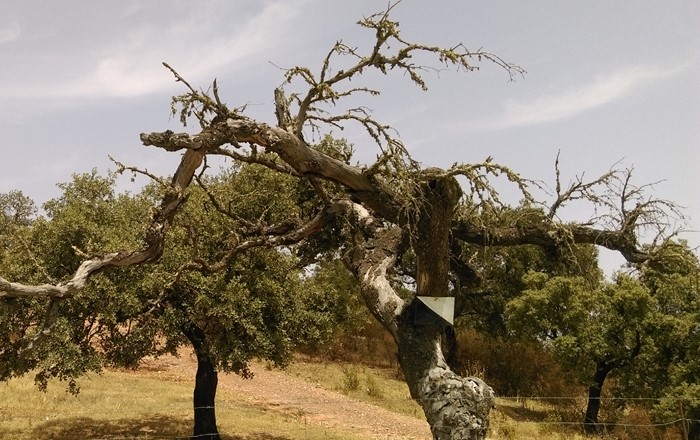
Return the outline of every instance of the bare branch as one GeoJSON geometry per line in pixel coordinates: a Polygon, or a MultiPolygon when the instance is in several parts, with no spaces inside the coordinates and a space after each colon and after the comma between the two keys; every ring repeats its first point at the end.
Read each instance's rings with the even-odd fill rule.
{"type": "Polygon", "coordinates": [[[113,158],[110,154],[108,157],[117,167],[116,172],[120,174],[124,173],[125,171],[129,171],[135,175],[138,174],[143,175],[147,177],[161,186],[164,187],[168,185],[168,183],[160,178],[160,177],[151,173],[146,169],[142,169],[135,167],[127,166],[113,158]]]}
{"type": "Polygon", "coordinates": [[[281,173],[290,175],[300,177],[299,173],[286,163],[279,160],[278,155],[262,154],[258,154],[256,150],[250,153],[252,154],[241,154],[222,147],[211,150],[211,154],[213,154],[228,157],[234,160],[234,161],[262,165],[268,168],[281,173]]]}
{"type": "Polygon", "coordinates": [[[155,211],[150,225],[145,233],[143,246],[139,249],[108,253],[94,256],[83,261],[69,280],[55,284],[29,285],[11,282],[0,276],[0,298],[33,297],[66,298],[73,295],[82,290],[89,277],[109,267],[123,267],[156,261],[162,255],[165,234],[171,223],[176,211],[185,199],[184,191],[189,185],[196,169],[200,166],[203,156],[203,152],[198,150],[188,150],[183,156],[179,166],[171,182],[170,189],[163,198],[159,207],[155,211]]]}
{"type": "Polygon", "coordinates": [[[438,178],[438,179],[460,175],[466,177],[468,186],[467,197],[470,204],[479,205],[487,202],[502,205],[498,192],[493,186],[489,180],[489,176],[497,177],[501,176],[505,176],[508,180],[516,185],[526,202],[535,202],[528,188],[529,185],[538,186],[536,182],[524,178],[506,166],[494,163],[489,156],[484,162],[472,164],[454,164],[449,169],[445,170],[435,169],[425,170],[420,177],[422,181],[426,181],[438,178]]]}
{"type": "Polygon", "coordinates": [[[465,219],[460,219],[454,222],[453,233],[455,237],[466,242],[484,246],[516,246],[530,244],[545,247],[556,247],[566,243],[587,244],[595,244],[609,249],[618,251],[625,257],[627,261],[637,263],[645,261],[648,257],[648,252],[639,247],[635,236],[618,231],[603,230],[579,225],[563,225],[542,223],[538,225],[525,227],[521,226],[495,227],[489,227],[482,225],[477,225],[465,219]]]}
{"type": "Polygon", "coordinates": [[[212,263],[207,263],[203,261],[195,261],[183,264],[177,272],[177,276],[185,271],[197,271],[206,274],[218,272],[227,268],[235,258],[246,250],[258,247],[272,247],[293,245],[315,234],[324,228],[328,223],[338,212],[338,207],[328,206],[307,222],[300,225],[289,223],[259,229],[255,232],[249,231],[253,236],[240,241],[233,245],[219,261],[212,263]]]}
{"type": "MultiPolygon", "coordinates": [[[[390,12],[399,2],[394,2],[383,11],[364,18],[358,22],[359,25],[375,32],[375,42],[369,53],[363,55],[357,49],[337,40],[323,60],[319,74],[315,75],[309,68],[297,66],[286,70],[286,82],[291,83],[298,79],[307,86],[307,90],[297,102],[297,113],[292,118],[295,124],[295,134],[300,135],[305,125],[324,120],[319,111],[319,105],[323,103],[335,105],[338,100],[360,91],[378,95],[378,91],[365,88],[350,88],[343,91],[340,84],[362,74],[367,69],[372,68],[386,74],[391,70],[403,72],[410,77],[412,81],[425,91],[427,87],[421,72],[438,70],[433,67],[415,63],[411,60],[416,54],[424,54],[436,56],[440,64],[460,70],[471,71],[479,69],[473,62],[489,61],[506,70],[511,80],[526,73],[521,67],[505,61],[497,55],[482,50],[470,51],[461,43],[448,48],[411,43],[400,36],[399,23],[389,19],[390,12]],[[356,61],[351,66],[331,74],[331,67],[334,57],[349,57],[356,61]]],[[[359,118],[343,118],[337,119],[332,117],[325,120],[335,125],[341,122],[359,121],[359,118]]]]}

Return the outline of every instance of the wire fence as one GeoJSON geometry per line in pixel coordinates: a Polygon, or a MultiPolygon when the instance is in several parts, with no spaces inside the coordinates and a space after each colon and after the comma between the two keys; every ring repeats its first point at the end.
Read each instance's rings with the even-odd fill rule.
{"type": "MultiPolygon", "coordinates": [[[[193,410],[216,409],[221,433],[236,432],[236,420],[242,406],[219,402],[215,408],[206,406],[193,408],[184,401],[151,413],[144,413],[136,398],[133,406],[112,408],[104,404],[99,407],[71,408],[69,416],[64,415],[60,401],[49,408],[22,408],[0,401],[0,438],[79,439],[101,439],[110,440],[133,439],[214,439],[214,433],[191,435],[193,410]]],[[[362,439],[429,439],[430,435],[427,423],[419,421],[422,415],[416,404],[416,411],[412,415],[416,421],[416,429],[399,432],[393,424],[369,423],[364,426],[355,418],[343,425],[343,421],[329,422],[320,409],[338,406],[338,400],[313,398],[289,403],[251,402],[251,406],[264,406],[266,412],[278,413],[276,417],[256,427],[246,429],[248,434],[227,439],[362,439]]],[[[527,425],[539,436],[527,438],[560,438],[562,432],[574,433],[582,431],[584,414],[587,398],[579,396],[507,396],[498,398],[497,411],[492,413],[489,440],[518,438],[518,425],[527,425]]],[[[664,397],[664,401],[676,403],[677,414],[664,420],[654,419],[648,408],[659,402],[660,398],[618,397],[601,397],[601,412],[599,422],[594,425],[598,433],[612,434],[621,439],[661,439],[670,431],[674,438],[686,438],[693,425],[700,425],[700,420],[689,416],[685,411],[700,398],[664,397]]],[[[411,399],[374,398],[374,405],[387,407],[411,404],[411,399]]],[[[365,422],[374,419],[372,403],[367,403],[365,422]]]]}

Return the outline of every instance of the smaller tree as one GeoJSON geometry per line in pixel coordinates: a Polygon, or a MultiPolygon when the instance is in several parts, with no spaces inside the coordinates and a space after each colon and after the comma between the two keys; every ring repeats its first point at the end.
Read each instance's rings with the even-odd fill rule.
{"type": "MultiPolygon", "coordinates": [[[[234,372],[247,377],[251,375],[248,364],[252,358],[263,358],[281,367],[289,361],[294,346],[329,330],[320,327],[330,324],[303,307],[301,264],[287,247],[306,235],[298,231],[306,226],[292,197],[297,181],[257,165],[246,165],[207,179],[199,177],[200,186],[193,186],[169,230],[161,261],[154,265],[99,271],[74,295],[64,299],[23,296],[0,303],[0,380],[35,371],[37,384],[44,390],[53,376],[68,382],[70,391],[78,393],[76,378],[89,371],[100,371],[106,365],[135,368],[145,356],[174,355],[183,344],[192,346],[198,363],[194,394],[194,437],[219,439],[214,411],[218,371],[234,372]]],[[[2,274],[17,280],[37,284],[54,283],[76,271],[86,254],[123,247],[135,247],[154,201],[163,195],[159,184],[148,185],[141,194],[115,194],[115,175],[103,177],[94,172],[74,175],[71,181],[59,185],[63,194],[43,204],[47,216],[35,218],[32,201],[17,192],[0,195],[0,233],[2,274]]]]}
{"type": "Polygon", "coordinates": [[[652,259],[637,267],[641,281],[649,290],[658,304],[658,316],[650,328],[653,339],[634,366],[619,378],[620,385],[626,389],[628,394],[655,401],[661,397],[652,410],[660,423],[683,419],[688,439],[700,440],[700,390],[698,386],[700,382],[700,290],[700,263],[696,254],[683,242],[668,242],[660,247],[652,259]]]}
{"type": "Polygon", "coordinates": [[[544,274],[531,272],[524,279],[527,288],[522,295],[509,303],[507,309],[509,327],[515,332],[532,336],[543,342],[549,348],[564,367],[575,373],[588,388],[588,401],[584,418],[584,429],[588,434],[597,431],[598,418],[601,404],[601,395],[605,381],[611,372],[628,366],[638,357],[647,340],[647,328],[657,306],[649,291],[637,281],[627,276],[619,275],[614,283],[601,286],[592,285],[581,277],[550,277],[544,274]]]}

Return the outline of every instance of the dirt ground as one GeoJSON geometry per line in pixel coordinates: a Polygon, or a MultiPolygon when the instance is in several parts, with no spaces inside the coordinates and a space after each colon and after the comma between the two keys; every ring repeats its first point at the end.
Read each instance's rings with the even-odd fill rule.
{"type": "MultiPolygon", "coordinates": [[[[244,379],[234,374],[220,374],[218,385],[220,390],[227,390],[239,395],[243,399],[267,409],[303,417],[306,423],[353,432],[368,439],[383,440],[421,440],[431,438],[428,424],[424,421],[408,416],[392,412],[376,406],[349,398],[343,394],[322,389],[311,383],[278,370],[270,370],[259,364],[255,363],[250,365],[255,377],[251,379],[244,379]]],[[[147,362],[145,366],[150,375],[164,376],[186,380],[192,380],[196,371],[196,362],[192,354],[184,354],[177,358],[170,356],[147,362]]]]}

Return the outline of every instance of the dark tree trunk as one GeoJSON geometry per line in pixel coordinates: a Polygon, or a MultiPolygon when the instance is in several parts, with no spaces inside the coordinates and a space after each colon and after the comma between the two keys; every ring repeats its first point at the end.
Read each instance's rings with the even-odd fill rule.
{"type": "Polygon", "coordinates": [[[688,435],[687,440],[700,440],[700,421],[694,420],[696,421],[690,421],[688,425],[688,435]]]}
{"type": "Polygon", "coordinates": [[[218,381],[218,376],[213,362],[206,348],[204,332],[194,324],[191,323],[183,327],[183,332],[192,344],[197,358],[197,369],[193,399],[194,415],[194,425],[192,439],[201,440],[220,440],[220,436],[217,430],[215,408],[215,399],[218,381]]]}
{"type": "Polygon", "coordinates": [[[604,382],[611,369],[609,366],[604,363],[598,363],[596,366],[596,370],[594,375],[593,382],[589,387],[588,394],[588,399],[586,411],[584,418],[584,432],[587,434],[593,434],[598,433],[599,429],[598,422],[598,418],[601,405],[601,401],[600,399],[604,382]]]}

